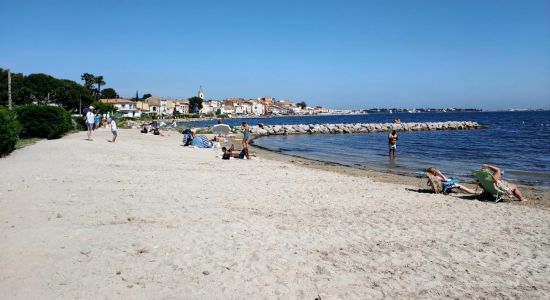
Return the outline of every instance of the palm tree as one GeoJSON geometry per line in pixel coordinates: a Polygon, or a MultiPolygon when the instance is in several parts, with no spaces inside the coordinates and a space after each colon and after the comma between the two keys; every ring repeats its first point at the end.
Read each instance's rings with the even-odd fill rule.
{"type": "Polygon", "coordinates": [[[90,92],[92,95],[94,92],[93,86],[95,83],[95,77],[93,74],[87,73],[83,73],[81,76],[81,80],[85,81],[84,85],[90,92]]]}
{"type": "Polygon", "coordinates": [[[99,98],[101,90],[101,85],[105,85],[107,83],[104,80],[103,76],[99,75],[101,76],[95,76],[94,81],[94,83],[98,85],[96,97],[99,98]]]}

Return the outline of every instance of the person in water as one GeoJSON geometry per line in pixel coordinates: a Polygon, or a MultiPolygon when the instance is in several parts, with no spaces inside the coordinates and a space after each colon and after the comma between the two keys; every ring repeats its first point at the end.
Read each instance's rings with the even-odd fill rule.
{"type": "Polygon", "coordinates": [[[482,168],[484,171],[488,171],[492,172],[493,182],[494,186],[499,190],[503,191],[505,193],[510,196],[512,195],[516,197],[519,201],[523,202],[527,201],[517,186],[517,185],[508,182],[502,179],[502,172],[500,168],[487,164],[482,164],[482,168]]]}
{"type": "MultiPolygon", "coordinates": [[[[448,179],[441,171],[434,167],[433,167],[426,169],[426,173],[427,172],[435,176],[440,179],[443,183],[449,181],[449,177],[448,179]]],[[[460,190],[466,193],[472,194],[476,194],[476,191],[461,185],[455,182],[453,185],[460,190]]]]}
{"type": "Polygon", "coordinates": [[[398,137],[396,130],[394,130],[388,135],[389,149],[389,156],[395,158],[396,149],[398,137]]]}
{"type": "Polygon", "coordinates": [[[250,159],[249,154],[248,147],[248,143],[249,139],[250,129],[247,123],[242,121],[241,130],[243,133],[243,141],[242,139],[243,150],[247,159],[250,159]]]}

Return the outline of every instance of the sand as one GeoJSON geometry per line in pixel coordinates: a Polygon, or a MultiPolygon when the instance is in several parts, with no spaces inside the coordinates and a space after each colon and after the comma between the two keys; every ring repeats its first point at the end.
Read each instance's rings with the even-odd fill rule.
{"type": "Polygon", "coordinates": [[[157,136],[140,134],[137,130],[120,130],[117,144],[109,143],[110,131],[101,128],[93,142],[85,141],[85,133],[72,134],[58,140],[42,141],[17,151],[0,160],[0,296],[5,299],[247,299],[251,298],[310,299],[419,298],[548,298],[550,294],[550,212],[546,206],[483,202],[456,195],[421,194],[413,185],[378,181],[367,177],[302,166],[285,161],[260,157],[249,161],[238,160],[224,161],[216,157],[216,151],[181,147],[181,135],[157,136]]]}

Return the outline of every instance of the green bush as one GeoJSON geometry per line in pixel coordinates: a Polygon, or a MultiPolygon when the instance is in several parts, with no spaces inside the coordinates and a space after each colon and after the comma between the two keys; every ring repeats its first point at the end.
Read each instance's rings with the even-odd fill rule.
{"type": "Polygon", "coordinates": [[[73,129],[72,119],[69,113],[60,107],[44,105],[34,105],[17,106],[16,111],[17,117],[21,126],[21,136],[26,137],[38,137],[50,139],[55,139],[60,137],[65,133],[73,129]]]}
{"type": "Polygon", "coordinates": [[[20,128],[19,124],[15,117],[14,113],[0,106],[0,157],[10,153],[14,150],[17,140],[20,128]]]}
{"type": "Polygon", "coordinates": [[[82,131],[86,131],[87,129],[85,118],[81,116],[72,116],[72,128],[75,130],[82,131]]]}

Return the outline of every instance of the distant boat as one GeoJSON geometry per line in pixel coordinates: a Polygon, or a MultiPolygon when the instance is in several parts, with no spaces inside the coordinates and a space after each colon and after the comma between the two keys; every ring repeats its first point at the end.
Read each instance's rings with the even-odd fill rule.
{"type": "Polygon", "coordinates": [[[391,110],[389,110],[389,114],[393,114],[393,111],[391,110]]]}

